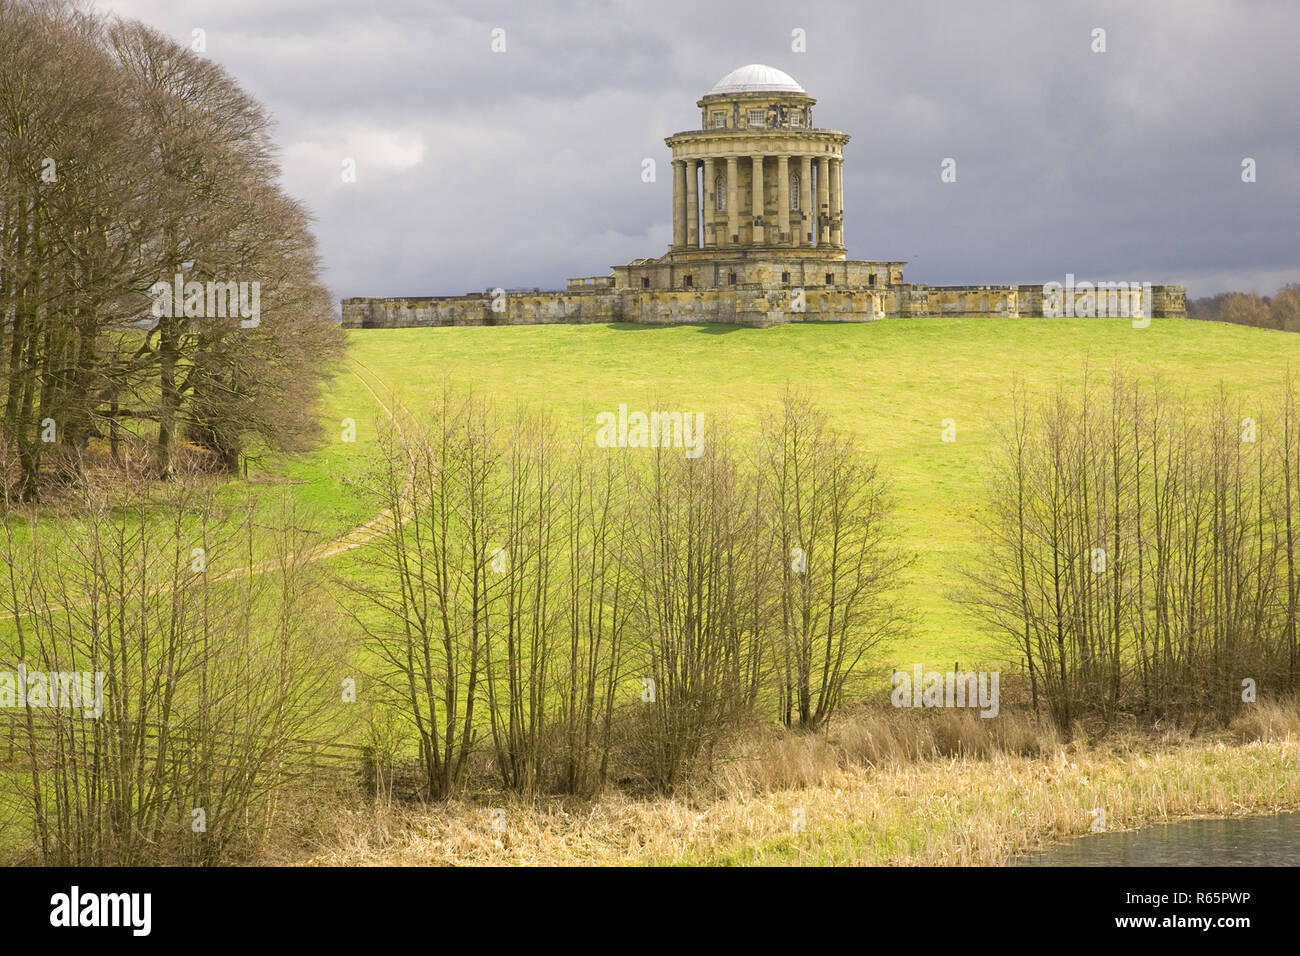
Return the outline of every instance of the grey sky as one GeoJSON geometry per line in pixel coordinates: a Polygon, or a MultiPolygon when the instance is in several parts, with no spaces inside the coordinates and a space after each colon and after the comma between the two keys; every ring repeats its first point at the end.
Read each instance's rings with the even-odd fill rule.
{"type": "Polygon", "coordinates": [[[912,2],[792,4],[788,2],[446,3],[411,0],[100,0],[97,7],[142,19],[189,45],[194,27],[206,30],[207,52],[275,115],[286,188],[314,212],[329,286],[339,296],[453,294],[497,286],[559,288],[566,277],[605,274],[612,264],[664,253],[671,236],[671,168],[664,136],[699,125],[696,101],[720,76],[745,63],[766,63],[789,72],[816,98],[815,124],[851,133],[844,170],[845,236],[851,259],[910,259],[906,280],[940,284],[1062,281],[1068,271],[1082,278],[1184,283],[1193,297],[1238,287],[1271,294],[1281,282],[1300,281],[1300,4],[1285,2],[912,2]],[[940,183],[940,161],[957,159],[957,183],[940,183]],[[1090,51],[1094,27],[1106,29],[1107,53],[1090,51]],[[1257,160],[1257,183],[1241,182],[1244,157],[1257,160]],[[343,158],[357,161],[357,183],[341,182],[343,158]],[[658,162],[657,182],[641,182],[643,158],[658,162]],[[491,52],[491,30],[506,30],[506,53],[491,52]],[[793,29],[806,30],[807,53],[791,52],[793,29]]]}

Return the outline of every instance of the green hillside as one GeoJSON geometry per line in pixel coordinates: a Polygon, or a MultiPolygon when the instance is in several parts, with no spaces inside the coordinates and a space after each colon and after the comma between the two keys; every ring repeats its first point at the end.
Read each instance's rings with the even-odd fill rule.
{"type": "MultiPolygon", "coordinates": [[[[659,406],[725,416],[749,429],[779,398],[788,383],[810,394],[880,462],[894,484],[906,544],[918,554],[908,595],[917,612],[916,630],[889,650],[887,664],[991,661],[1006,656],[985,626],[952,598],[979,547],[978,514],[987,492],[988,461],[1017,375],[1032,393],[1046,393],[1059,382],[1077,382],[1088,368],[1101,376],[1117,365],[1134,374],[1157,377],[1170,396],[1204,396],[1224,385],[1249,397],[1273,391],[1289,365],[1300,368],[1300,335],[1189,320],[1155,320],[1148,329],[1133,329],[1128,319],[1011,319],[930,317],[857,324],[798,324],[762,330],[727,326],[539,326],[364,330],[351,333],[355,369],[373,384],[381,379],[414,411],[447,380],[492,394],[500,403],[546,403],[562,424],[594,439],[596,414],[626,402],[631,409],[659,406]],[[956,422],[956,441],[943,442],[941,422],[956,422]]],[[[328,396],[329,445],[307,459],[282,465],[298,481],[302,496],[325,509],[327,523],[336,531],[365,519],[368,506],[353,484],[383,411],[351,370],[337,379],[328,396]],[[357,421],[357,442],[342,443],[340,424],[347,417],[357,421]]]]}

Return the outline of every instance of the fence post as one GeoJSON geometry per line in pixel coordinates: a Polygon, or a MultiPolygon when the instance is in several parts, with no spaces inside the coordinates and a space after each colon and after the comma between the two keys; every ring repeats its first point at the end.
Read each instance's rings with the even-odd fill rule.
{"type": "Polygon", "coordinates": [[[367,745],[362,748],[362,783],[363,791],[368,797],[373,798],[377,796],[378,788],[378,775],[376,763],[377,759],[374,746],[367,745]]]}

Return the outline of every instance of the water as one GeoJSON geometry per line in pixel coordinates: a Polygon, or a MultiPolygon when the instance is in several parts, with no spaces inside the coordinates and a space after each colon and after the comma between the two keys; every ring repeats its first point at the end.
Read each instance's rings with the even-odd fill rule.
{"type": "Polygon", "coordinates": [[[1285,813],[1274,816],[1192,820],[1123,832],[1091,834],[1013,861],[1015,865],[1034,866],[1300,866],[1300,813],[1285,813]]]}

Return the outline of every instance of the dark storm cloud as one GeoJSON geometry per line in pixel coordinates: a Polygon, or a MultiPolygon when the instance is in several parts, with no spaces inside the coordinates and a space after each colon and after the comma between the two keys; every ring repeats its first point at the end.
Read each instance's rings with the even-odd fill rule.
{"type": "Polygon", "coordinates": [[[845,164],[846,239],[852,258],[909,258],[908,280],[941,284],[1049,281],[1073,272],[1083,278],[1184,282],[1192,295],[1253,286],[1263,293],[1300,278],[1300,130],[1294,48],[1300,9],[1288,3],[1227,2],[1034,4],[1029,2],[822,4],[800,8],[789,3],[486,3],[122,0],[101,7],[146,20],[186,43],[197,26],[207,31],[208,55],[224,65],[276,115],[286,187],[314,211],[329,283],[337,296],[450,294],[496,286],[559,286],[568,276],[604,274],[610,265],[663,252],[670,238],[671,166],[664,136],[698,125],[697,99],[722,75],[747,62],[784,68],[817,98],[816,123],[851,133],[845,164]],[[957,183],[941,184],[938,165],[947,156],[957,160],[957,183]],[[1258,161],[1258,183],[1241,183],[1242,158],[1258,161]],[[657,182],[642,183],[640,164],[648,156],[658,163],[657,182]],[[1107,53],[1091,52],[1091,30],[1106,29],[1107,53]],[[507,53],[490,52],[490,32],[505,29],[507,53]],[[807,53],[791,52],[793,29],[807,31],[807,53]],[[357,161],[357,183],[341,182],[341,162],[357,161]]]}

